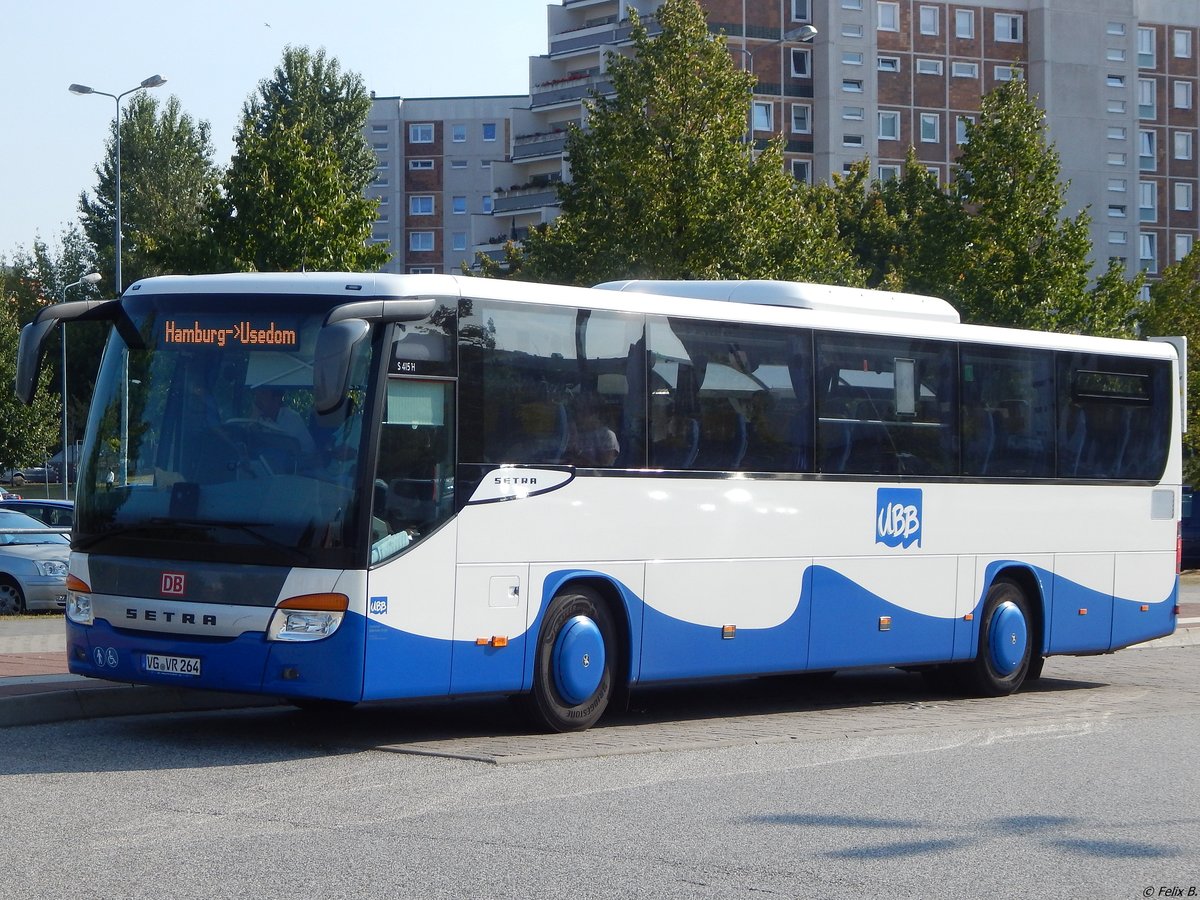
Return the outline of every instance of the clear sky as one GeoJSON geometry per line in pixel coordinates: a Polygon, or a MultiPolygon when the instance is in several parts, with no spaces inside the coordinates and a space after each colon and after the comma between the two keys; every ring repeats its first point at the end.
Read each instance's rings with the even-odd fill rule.
{"type": "Polygon", "coordinates": [[[79,192],[93,190],[106,136],[117,106],[110,97],[71,95],[67,85],[77,82],[116,95],[159,73],[168,82],[151,93],[163,102],[173,93],[193,119],[209,121],[218,165],[227,165],[242,106],[261,80],[271,77],[286,45],[323,48],[347,70],[361,74],[366,88],[382,96],[426,97],[519,94],[528,92],[528,57],[547,52],[547,0],[387,0],[373,3],[318,0],[164,0],[158,3],[103,0],[9,0],[0,4],[4,40],[0,44],[0,256],[10,256],[18,246],[30,248],[36,236],[53,244],[77,214],[79,192]]]}

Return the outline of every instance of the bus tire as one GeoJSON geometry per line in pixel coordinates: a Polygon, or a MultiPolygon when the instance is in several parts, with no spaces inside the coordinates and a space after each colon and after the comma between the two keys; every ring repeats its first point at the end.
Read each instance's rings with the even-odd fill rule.
{"type": "Polygon", "coordinates": [[[1023,591],[1015,582],[1002,578],[993,583],[987,593],[981,618],[977,656],[964,672],[968,686],[974,694],[985,696],[1004,696],[1015,692],[1023,684],[1030,667],[1034,628],[1029,612],[1029,603],[1023,591]]]}
{"type": "Polygon", "coordinates": [[[566,587],[552,599],[545,615],[534,657],[533,685],[528,700],[529,709],[535,720],[549,730],[559,732],[584,730],[595,724],[607,709],[613,693],[616,630],[608,607],[595,591],[585,587],[566,587]]]}

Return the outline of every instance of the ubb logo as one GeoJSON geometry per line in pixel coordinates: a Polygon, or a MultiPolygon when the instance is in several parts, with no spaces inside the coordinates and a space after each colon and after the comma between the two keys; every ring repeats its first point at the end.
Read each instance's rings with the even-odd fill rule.
{"type": "Polygon", "coordinates": [[[915,542],[917,546],[921,546],[922,509],[922,489],[880,488],[877,493],[876,542],[892,547],[908,548],[915,542]]]}

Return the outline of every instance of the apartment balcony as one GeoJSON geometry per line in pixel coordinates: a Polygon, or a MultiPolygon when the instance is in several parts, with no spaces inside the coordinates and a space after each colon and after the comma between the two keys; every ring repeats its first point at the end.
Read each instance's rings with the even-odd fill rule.
{"type": "Polygon", "coordinates": [[[558,194],[556,189],[552,189],[513,191],[501,191],[494,201],[493,210],[493,215],[508,215],[516,213],[528,212],[558,205],[558,194]]]}
{"type": "Polygon", "coordinates": [[[511,156],[512,161],[528,161],[534,159],[561,156],[564,151],[567,133],[563,128],[549,132],[535,133],[516,136],[513,141],[513,148],[511,156]]]}
{"type": "MultiPolygon", "coordinates": [[[[614,15],[611,21],[592,23],[582,27],[552,35],[549,44],[549,54],[553,56],[597,48],[601,46],[628,43],[631,39],[633,28],[632,24],[628,19],[618,22],[614,15]]],[[[642,21],[651,37],[661,33],[661,27],[654,16],[642,17],[642,21]]]]}
{"type": "Polygon", "coordinates": [[[531,109],[537,109],[560,105],[577,103],[590,96],[593,89],[602,95],[612,94],[613,90],[612,82],[595,68],[533,85],[531,93],[531,109]]]}

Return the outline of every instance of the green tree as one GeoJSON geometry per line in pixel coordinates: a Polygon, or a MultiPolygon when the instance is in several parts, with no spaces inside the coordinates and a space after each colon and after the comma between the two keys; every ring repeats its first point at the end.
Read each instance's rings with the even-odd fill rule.
{"type": "Polygon", "coordinates": [[[389,254],[379,245],[367,245],[378,202],[364,198],[364,190],[374,177],[376,158],[361,133],[370,109],[370,99],[358,74],[341,72],[337,59],[327,59],[324,52],[288,47],[271,80],[263,80],[244,106],[242,123],[235,139],[235,154],[224,179],[224,196],[216,206],[210,266],[261,271],[311,269],[370,270],[385,264],[389,254]]]}
{"type": "MultiPolygon", "coordinates": [[[[60,442],[61,409],[59,394],[55,389],[51,367],[47,366],[40,373],[38,392],[33,403],[28,407],[19,402],[11,390],[0,392],[0,468],[43,461],[60,442]]],[[[4,266],[0,266],[0,312],[0,380],[9,385],[15,382],[17,349],[22,320],[18,318],[19,294],[30,287],[27,283],[19,283],[4,266]],[[10,291],[10,287],[17,287],[18,291],[10,291]]]]}
{"type": "Polygon", "coordinates": [[[957,305],[967,321],[1049,330],[1115,335],[1131,334],[1133,309],[1128,291],[1114,289],[1119,273],[1110,270],[1103,278],[1100,291],[1089,290],[1090,217],[1085,210],[1073,218],[1059,218],[1066,203],[1066,185],[1059,181],[1059,155],[1047,141],[1044,117],[1022,80],[1013,78],[983,97],[979,121],[967,125],[967,142],[958,161],[958,171],[950,192],[959,212],[947,226],[954,229],[954,239],[946,245],[947,298],[957,305]],[[1097,303],[1115,304],[1100,310],[1097,303]]]}
{"type": "MultiPolygon", "coordinates": [[[[213,161],[214,150],[208,121],[196,122],[182,110],[179,99],[172,95],[160,109],[157,99],[143,91],[131,96],[121,116],[122,278],[125,287],[140,278],[160,274],[193,272],[198,268],[197,245],[206,232],[207,212],[216,195],[220,174],[213,161]]],[[[81,193],[79,205],[84,231],[97,253],[103,289],[112,294],[114,284],[115,158],[115,120],[102,163],[95,168],[97,180],[93,195],[81,193]]]]}
{"type": "MultiPolygon", "coordinates": [[[[65,294],[67,286],[79,281],[83,275],[98,270],[93,248],[77,226],[71,225],[52,244],[36,238],[30,250],[19,249],[10,261],[0,260],[0,294],[19,327],[31,321],[42,307],[65,299],[76,300],[102,296],[100,286],[81,284],[73,287],[65,294]]],[[[102,323],[75,323],[69,326],[68,359],[68,421],[71,441],[81,437],[103,345],[109,327],[102,323]]],[[[51,393],[61,397],[61,346],[55,337],[48,346],[43,366],[49,379],[51,393]]],[[[16,401],[9,393],[1,402],[16,401]]],[[[61,441],[60,432],[56,432],[55,446],[61,441]]],[[[17,460],[26,463],[37,457],[17,460]]]]}
{"type": "Polygon", "coordinates": [[[612,97],[591,96],[586,113],[587,128],[572,128],[565,145],[572,177],[559,188],[561,215],[549,225],[530,234],[520,251],[510,249],[509,262],[529,279],[584,284],[619,278],[785,278],[857,283],[862,279],[837,237],[835,223],[819,216],[784,169],[781,140],[769,142],[758,152],[744,139],[753,76],[735,69],[723,37],[710,36],[702,9],[694,0],[667,0],[656,16],[662,32],[654,37],[633,11],[632,56],[610,55],[607,73],[614,88],[612,97]]]}

